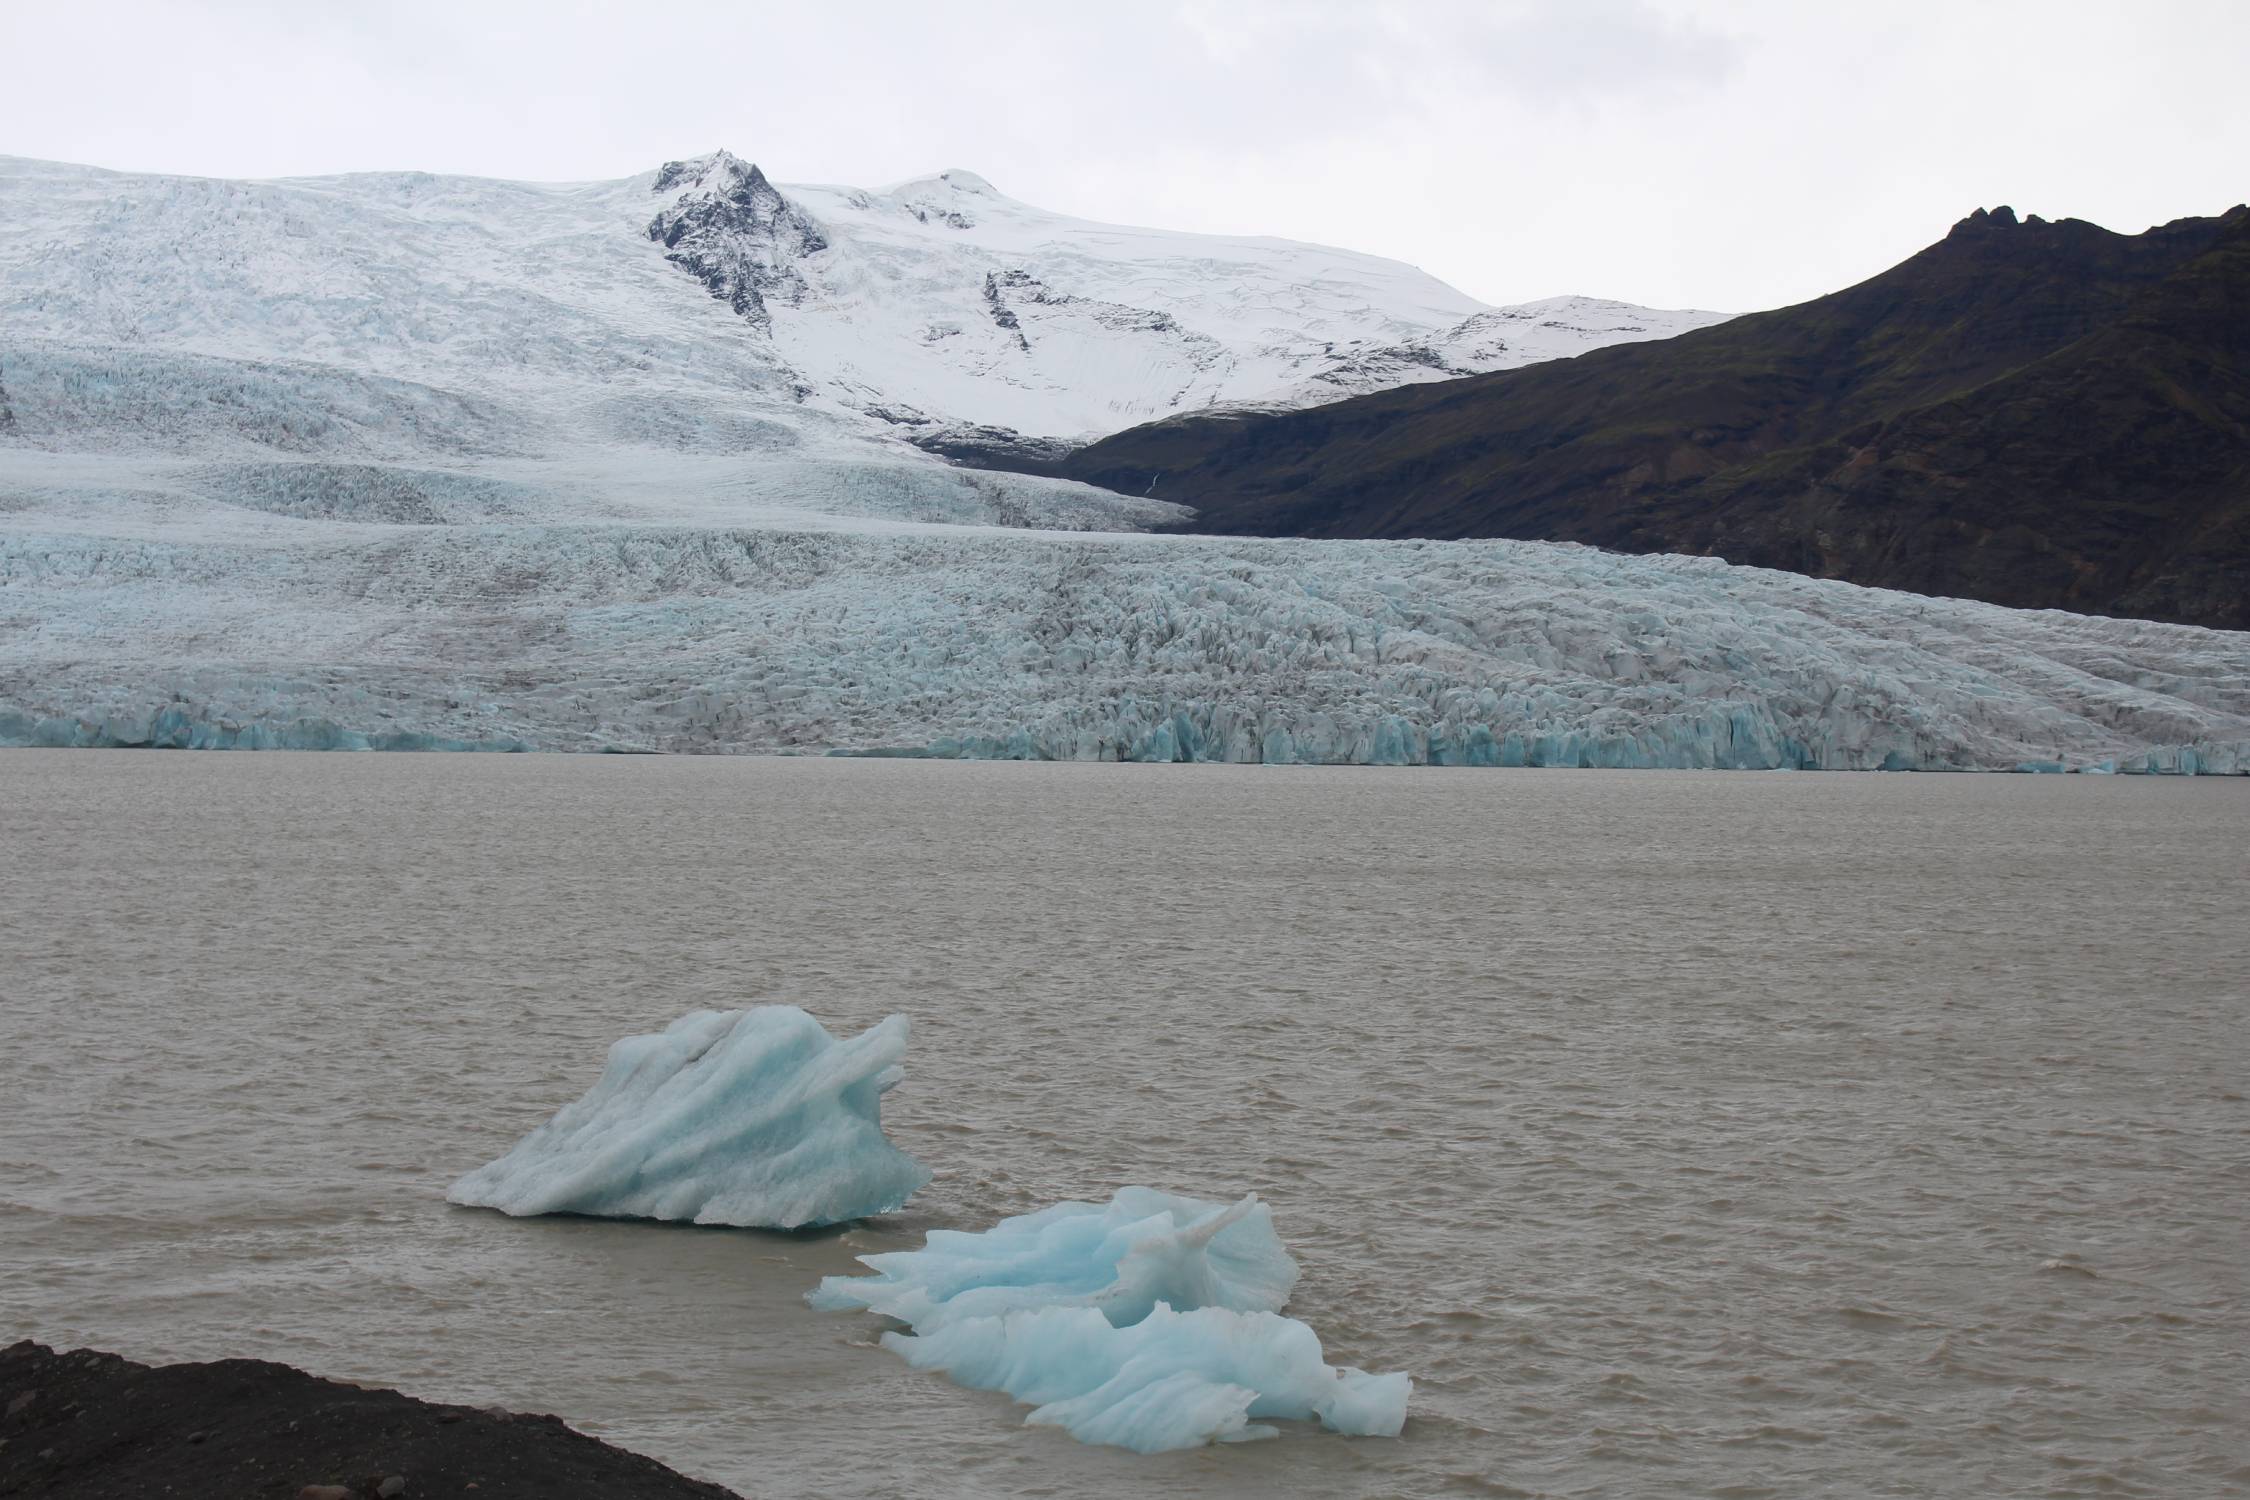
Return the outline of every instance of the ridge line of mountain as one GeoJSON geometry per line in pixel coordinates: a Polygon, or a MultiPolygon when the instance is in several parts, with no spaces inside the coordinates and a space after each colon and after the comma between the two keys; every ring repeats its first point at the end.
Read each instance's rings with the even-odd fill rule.
{"type": "Polygon", "coordinates": [[[1838,293],[1655,342],[1605,347],[1566,361],[1385,391],[1291,413],[1179,414],[1087,445],[1037,470],[1197,507],[1190,531],[1329,537],[1494,537],[1582,542],[1626,552],[1681,552],[1926,594],[2250,629],[2250,207],[2178,220],[2129,237],[2084,222],[1979,210],[1902,264],[1838,293]]]}

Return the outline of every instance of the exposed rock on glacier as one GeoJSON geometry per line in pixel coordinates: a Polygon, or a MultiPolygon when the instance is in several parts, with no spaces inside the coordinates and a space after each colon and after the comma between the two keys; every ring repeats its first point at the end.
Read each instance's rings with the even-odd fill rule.
{"type": "Polygon", "coordinates": [[[1396,1436],[1413,1387],[1405,1374],[1373,1375],[1326,1365],[1318,1338],[1306,1324],[1280,1316],[1299,1271],[1273,1229],[1270,1210],[1253,1195],[1229,1205],[1128,1186],[1105,1205],[1071,1201],[1004,1221],[985,1232],[932,1231],[921,1250],[862,1257],[873,1277],[828,1277],[807,1299],[824,1310],[868,1309],[910,1325],[913,1335],[885,1334],[882,1343],[917,1368],[941,1370],[973,1389],[1001,1390],[1036,1407],[1026,1421],[1063,1427],[1081,1440],[1151,1452],[1276,1435],[1252,1418],[1314,1420],[1343,1433],[1396,1436]]]}
{"type": "Polygon", "coordinates": [[[1269,1312],[1243,1313],[1213,1307],[1182,1312],[1160,1304],[1141,1322],[1120,1329],[1089,1308],[1057,1307],[954,1322],[925,1334],[886,1333],[881,1342],[917,1369],[940,1370],[970,1389],[998,1390],[1035,1407],[1025,1422],[1062,1427],[1083,1442],[1113,1445],[1147,1453],[1276,1436],[1277,1429],[1252,1419],[1318,1420],[1328,1430],[1351,1435],[1396,1437],[1402,1429],[1413,1381],[1404,1373],[1375,1374],[1327,1365],[1318,1337],[1307,1324],[1269,1312]]]}
{"type": "Polygon", "coordinates": [[[827,248],[827,241],[813,221],[772,186],[760,169],[723,151],[702,159],[667,163],[657,175],[653,191],[678,195],[648,226],[648,237],[664,246],[667,259],[693,275],[738,314],[760,327],[769,325],[768,298],[795,302],[803,298],[807,286],[798,265],[802,258],[827,248]]]}
{"type": "Polygon", "coordinates": [[[464,1176],[448,1191],[451,1202],[522,1215],[563,1213],[786,1229],[835,1223],[896,1210],[929,1179],[930,1173],[883,1137],[879,1097],[898,1082],[910,1027],[896,1014],[851,1040],[838,1042],[811,1016],[794,1006],[766,1006],[743,1011],[693,1013],[656,1034],[628,1037],[613,1045],[599,1082],[500,1158],[464,1176]]]}
{"type": "Polygon", "coordinates": [[[928,1332],[956,1321],[1043,1307],[1087,1307],[1119,1327],[1142,1321],[1160,1301],[1180,1308],[1213,1307],[1244,1311],[1273,1311],[1285,1306],[1299,1271],[1272,1227],[1271,1210],[1253,1195],[1228,1205],[1126,1186],[1106,1205],[1072,1201],[1005,1220],[984,1232],[931,1231],[922,1249],[860,1257],[875,1276],[826,1278],[808,1300],[824,1310],[868,1309],[928,1332]]]}

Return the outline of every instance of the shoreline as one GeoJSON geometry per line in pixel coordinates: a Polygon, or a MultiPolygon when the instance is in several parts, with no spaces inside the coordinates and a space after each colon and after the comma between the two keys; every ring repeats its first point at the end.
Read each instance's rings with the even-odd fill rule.
{"type": "Polygon", "coordinates": [[[1581,770],[1626,772],[1757,773],[1786,772],[1825,775],[2056,775],[2168,779],[2250,778],[2250,754],[2240,747],[2168,746],[2120,759],[2026,759],[2014,763],[1853,766],[1796,765],[1652,765],[1540,760],[1483,762],[1338,760],[1245,761],[1193,758],[1096,757],[1083,759],[1026,754],[962,753],[957,746],[724,750],[672,750],[627,746],[543,747],[516,741],[421,743],[417,736],[370,738],[346,732],[341,739],[317,743],[177,743],[169,741],[95,739],[67,742],[0,737],[0,752],[108,751],[172,753],[299,755],[504,755],[704,759],[859,760],[1012,764],[1267,766],[1280,770],[1334,769],[1479,771],[1492,770],[1581,770]]]}
{"type": "Polygon", "coordinates": [[[429,1402],[392,1390],[325,1379],[288,1365],[252,1359],[150,1366],[94,1349],[59,1351],[26,1339],[0,1350],[0,1496],[33,1495],[103,1500],[159,1494],[234,1500],[414,1500],[421,1496],[474,1494],[480,1500],[522,1500],[584,1493],[614,1500],[741,1500],[735,1493],[575,1430],[558,1417],[429,1402]]]}

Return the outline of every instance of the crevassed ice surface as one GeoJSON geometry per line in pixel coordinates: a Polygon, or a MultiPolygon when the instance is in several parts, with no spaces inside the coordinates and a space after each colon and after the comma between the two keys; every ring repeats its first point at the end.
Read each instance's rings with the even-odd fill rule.
{"type": "Polygon", "coordinates": [[[1058,1306],[951,1322],[924,1334],[885,1333],[882,1343],[918,1369],[940,1370],[970,1388],[1003,1391],[1035,1408],[1025,1419],[1029,1424],[1059,1426],[1079,1439],[1148,1453],[1279,1435],[1256,1418],[1316,1421],[1333,1431],[1351,1435],[1396,1437],[1402,1429],[1413,1382],[1405,1373],[1374,1374],[1326,1364],[1317,1335],[1305,1323],[1276,1314],[1207,1307],[1186,1312],[1159,1304],[1145,1319],[1126,1327],[1114,1326],[1094,1308],[1058,1306]]]}
{"type": "Polygon", "coordinates": [[[611,1047],[600,1081],[501,1157],[459,1179],[448,1192],[449,1201],[521,1215],[561,1213],[781,1229],[837,1223],[894,1211],[931,1178],[927,1169],[886,1140],[880,1124],[880,1095],[898,1082],[910,1027],[904,1015],[893,1015],[842,1042],[799,1007],[771,1004],[741,1011],[692,1013],[654,1034],[623,1038],[611,1047]]]}
{"type": "Polygon", "coordinates": [[[823,1310],[865,1309],[896,1319],[926,1333],[953,1322],[1045,1307],[1084,1307],[1121,1327],[1147,1318],[1160,1301],[1179,1309],[1210,1307],[1242,1311],[1276,1311],[1285,1306],[1300,1272],[1273,1228],[1271,1209],[1252,1195],[1229,1205],[1128,1185],[1103,1204],[1069,1200],[1026,1215],[1012,1216],[981,1232],[933,1229],[922,1248],[860,1257],[873,1276],[828,1276],[807,1299],[823,1310]]]}
{"type": "Polygon", "coordinates": [[[2250,765],[2250,635],[1931,599],[1682,557],[1620,557],[1574,546],[1511,542],[1383,543],[1035,534],[842,518],[784,523],[369,525],[256,516],[213,527],[155,490],[129,503],[78,502],[59,484],[33,509],[0,515],[0,743],[212,746],[422,746],[795,752],[890,750],[950,756],[1334,763],[1873,769],[2062,767],[2238,772],[2250,765]]]}

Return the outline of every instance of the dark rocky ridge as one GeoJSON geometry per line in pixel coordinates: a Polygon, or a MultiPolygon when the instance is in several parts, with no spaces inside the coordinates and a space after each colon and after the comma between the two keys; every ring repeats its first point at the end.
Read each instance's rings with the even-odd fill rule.
{"type": "Polygon", "coordinates": [[[1199,507],[1196,531],[1331,537],[1501,537],[1577,541],[1630,552],[1679,551],[1929,594],[2250,629],[2250,208],[2180,221],[2136,235],[1979,209],[1939,243],[1865,283],[1799,306],[1739,318],[1662,342],[1612,346],[1572,359],[1288,412],[1180,417],[1126,431],[1077,451],[1057,467],[1066,476],[1199,507]]]}
{"type": "MultiPolygon", "coordinates": [[[[1022,329],[1019,317],[1005,302],[1001,289],[1000,272],[986,272],[983,288],[983,296],[993,322],[1002,330],[1012,333],[1019,348],[1028,352],[1030,344],[1022,329]]],[[[1007,272],[1011,284],[1031,282],[1029,274],[1019,271],[1007,272]]]]}
{"type": "Polygon", "coordinates": [[[659,193],[687,188],[675,202],[657,214],[647,229],[648,237],[664,246],[668,260],[693,275],[738,314],[760,327],[770,326],[769,298],[794,305],[807,290],[795,260],[827,248],[827,239],[813,220],[781,194],[757,167],[722,150],[707,158],[665,163],[652,188],[659,193]]]}
{"type": "Polygon", "coordinates": [[[62,1353],[26,1340],[0,1351],[0,1496],[40,1496],[66,1500],[132,1500],[167,1495],[186,1500],[292,1500],[309,1489],[312,1500],[412,1500],[425,1496],[473,1494],[480,1500],[547,1500],[564,1496],[601,1496],[608,1500],[733,1500],[732,1492],[578,1433],[557,1418],[428,1403],[390,1391],[326,1381],[284,1365],[249,1359],[152,1367],[88,1349],[62,1353]]]}
{"type": "Polygon", "coordinates": [[[1030,436],[1009,428],[979,424],[933,424],[925,418],[921,424],[929,430],[916,432],[907,439],[917,447],[965,467],[995,471],[1048,476],[1056,475],[1078,444],[1073,440],[1030,436]]]}

